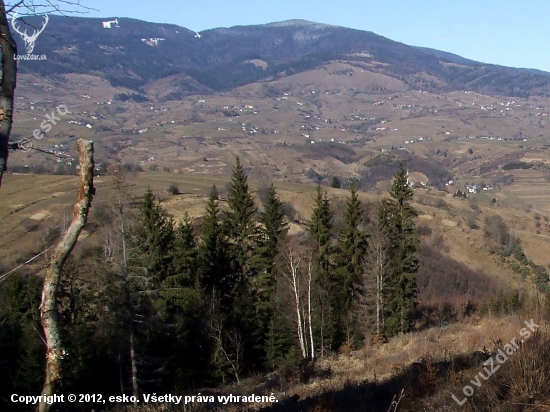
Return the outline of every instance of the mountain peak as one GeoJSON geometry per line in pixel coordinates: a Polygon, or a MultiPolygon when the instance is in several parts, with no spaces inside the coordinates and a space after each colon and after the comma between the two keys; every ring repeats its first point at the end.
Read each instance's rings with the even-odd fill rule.
{"type": "Polygon", "coordinates": [[[301,19],[290,19],[292,20],[287,20],[279,22],[276,22],[265,24],[266,27],[311,27],[315,28],[332,27],[336,27],[331,25],[320,23],[310,21],[301,19]]]}

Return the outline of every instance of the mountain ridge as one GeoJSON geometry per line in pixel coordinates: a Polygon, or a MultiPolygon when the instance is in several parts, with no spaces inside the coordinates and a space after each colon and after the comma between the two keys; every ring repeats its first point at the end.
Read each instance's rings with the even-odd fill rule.
{"type": "MultiPolygon", "coordinates": [[[[48,53],[48,63],[26,62],[20,65],[21,72],[52,76],[62,73],[99,74],[114,86],[122,86],[141,91],[151,82],[178,74],[187,76],[207,89],[222,91],[259,81],[267,81],[316,68],[337,60],[353,61],[362,64],[366,70],[385,74],[405,82],[412,88],[431,91],[468,90],[492,94],[523,97],[533,95],[550,96],[550,73],[532,69],[511,68],[478,62],[450,53],[427,48],[406,45],[371,32],[303,20],[290,20],[259,25],[209,29],[199,33],[173,24],[151,23],[123,17],[111,28],[104,28],[102,23],[107,19],[52,16],[48,28],[49,33],[38,38],[35,54],[48,53]],[[253,59],[265,61],[264,67],[242,64],[253,59]],[[430,82],[419,78],[423,73],[438,79],[430,82]]],[[[196,86],[181,84],[178,95],[185,95],[197,90],[196,86]]],[[[24,51],[21,37],[14,33],[19,49],[24,51]]],[[[27,18],[28,24],[33,24],[33,18],[27,18]]]]}

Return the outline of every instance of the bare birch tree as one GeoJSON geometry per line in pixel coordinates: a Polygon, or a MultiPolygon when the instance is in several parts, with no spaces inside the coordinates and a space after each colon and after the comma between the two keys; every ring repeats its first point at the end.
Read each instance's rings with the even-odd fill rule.
{"type": "Polygon", "coordinates": [[[295,312],[294,321],[302,355],[304,359],[315,359],[315,351],[313,330],[312,297],[312,286],[313,272],[314,266],[311,252],[307,261],[307,269],[301,270],[300,266],[302,262],[302,258],[294,252],[290,246],[289,246],[285,253],[286,270],[282,270],[282,274],[288,284],[292,297],[293,312],[295,312]],[[301,287],[305,286],[305,292],[301,287]]]}
{"type": "MultiPolygon", "coordinates": [[[[47,346],[46,363],[46,375],[43,389],[41,393],[45,395],[53,395],[57,393],[61,382],[61,362],[65,353],[61,341],[56,298],[64,264],[75,246],[80,233],[86,222],[94,193],[93,178],[94,165],[93,154],[93,142],[79,139],[77,143],[79,155],[80,173],[79,172],[80,182],[78,196],[74,208],[72,221],[51,255],[46,270],[44,281],[40,308],[41,320],[47,346]]],[[[52,406],[42,401],[39,406],[39,412],[48,412],[52,406]]]]}
{"type": "Polygon", "coordinates": [[[299,268],[301,261],[300,256],[296,257],[292,250],[288,248],[285,255],[286,270],[282,271],[282,274],[286,280],[290,288],[293,298],[293,303],[296,315],[294,320],[296,324],[298,339],[304,360],[308,358],[306,336],[305,338],[302,316],[302,305],[300,287],[300,279],[299,268]]]}
{"type": "Polygon", "coordinates": [[[310,254],[308,262],[308,272],[307,281],[308,293],[307,291],[308,300],[307,304],[308,310],[309,337],[310,339],[310,356],[312,360],[315,359],[314,339],[313,335],[312,320],[312,310],[311,312],[312,307],[311,302],[312,286],[313,264],[313,256],[310,254]]]}
{"type": "Polygon", "coordinates": [[[363,265],[364,269],[359,290],[359,304],[364,318],[365,312],[370,312],[372,307],[374,307],[375,341],[385,341],[385,319],[386,303],[385,299],[389,280],[389,266],[388,239],[383,222],[378,216],[374,221],[371,230],[368,246],[363,265]]]}

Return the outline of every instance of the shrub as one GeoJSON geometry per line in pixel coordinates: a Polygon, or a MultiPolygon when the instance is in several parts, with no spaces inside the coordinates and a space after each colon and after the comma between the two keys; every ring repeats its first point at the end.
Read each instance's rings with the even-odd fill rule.
{"type": "Polygon", "coordinates": [[[525,170],[529,169],[533,167],[533,163],[529,163],[520,161],[516,162],[512,162],[504,165],[501,169],[505,170],[524,169],[525,170]]]}
{"type": "Polygon", "coordinates": [[[171,184],[168,188],[167,190],[169,194],[173,195],[177,195],[180,194],[179,188],[174,184],[171,184]]]}
{"type": "Polygon", "coordinates": [[[485,218],[484,233],[487,237],[491,239],[498,244],[502,246],[508,244],[510,237],[507,226],[503,220],[499,215],[493,215],[485,218]]]}
{"type": "Polygon", "coordinates": [[[476,213],[473,211],[467,211],[466,216],[466,222],[469,228],[475,230],[479,229],[479,226],[477,222],[477,213],[476,213]]]}
{"type": "Polygon", "coordinates": [[[443,244],[443,237],[439,231],[434,231],[436,232],[432,232],[430,239],[430,246],[431,246],[439,250],[442,248],[443,244]]]}
{"type": "Polygon", "coordinates": [[[306,170],[305,176],[309,179],[313,180],[315,183],[319,183],[323,180],[323,176],[321,175],[311,168],[307,171],[306,170]]]}
{"type": "Polygon", "coordinates": [[[430,227],[422,225],[421,225],[417,227],[417,235],[420,236],[428,236],[432,235],[432,230],[430,227]]]}

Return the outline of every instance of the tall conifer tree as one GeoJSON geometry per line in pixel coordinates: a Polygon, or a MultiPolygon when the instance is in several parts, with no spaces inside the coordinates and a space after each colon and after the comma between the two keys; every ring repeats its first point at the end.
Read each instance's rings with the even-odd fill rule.
{"type": "Polygon", "coordinates": [[[284,350],[288,349],[289,339],[283,328],[283,321],[280,311],[280,304],[275,295],[276,281],[276,267],[275,262],[281,246],[287,234],[288,226],[284,221],[283,205],[277,195],[274,185],[272,183],[268,189],[264,208],[260,220],[264,228],[264,240],[261,254],[264,260],[264,270],[260,273],[258,281],[259,293],[258,314],[264,342],[267,360],[273,364],[275,360],[284,358],[284,350]]]}
{"type": "Polygon", "coordinates": [[[221,221],[221,213],[219,205],[219,196],[215,184],[211,190],[203,219],[200,238],[200,242],[198,248],[198,261],[200,269],[200,282],[206,293],[210,296],[216,294],[225,301],[229,297],[232,286],[231,275],[229,266],[228,247],[223,232],[221,221]]]}
{"type": "Polygon", "coordinates": [[[152,282],[151,287],[158,288],[159,284],[170,274],[171,258],[172,256],[171,251],[173,244],[174,236],[173,221],[163,209],[151,189],[148,189],[139,205],[137,217],[130,231],[130,239],[133,252],[130,266],[139,267],[144,269],[149,282],[152,282]]]}
{"type": "Polygon", "coordinates": [[[280,246],[286,236],[288,229],[288,225],[284,221],[283,204],[277,196],[275,188],[273,184],[268,187],[266,203],[260,220],[264,227],[264,233],[265,237],[263,251],[263,255],[265,259],[265,272],[268,276],[264,281],[264,287],[268,295],[267,298],[269,300],[272,294],[275,282],[274,275],[274,265],[276,257],[279,252],[280,246]]]}
{"type": "MultiPolygon", "coordinates": [[[[354,289],[362,275],[362,262],[367,246],[367,237],[365,232],[359,228],[363,222],[363,212],[361,202],[358,197],[356,186],[352,183],[350,187],[350,195],[346,202],[346,207],[344,211],[344,227],[340,230],[338,244],[335,253],[335,260],[337,283],[339,287],[337,300],[339,324],[341,328],[347,326],[347,338],[350,338],[358,328],[352,316],[352,303],[354,299],[354,289]]],[[[339,333],[345,332],[340,329],[339,333]]]]}
{"type": "Polygon", "coordinates": [[[265,270],[265,261],[261,253],[263,248],[264,234],[256,218],[257,210],[254,199],[249,190],[248,179],[238,156],[233,169],[227,201],[229,208],[224,214],[225,231],[229,243],[232,272],[235,276],[232,290],[233,305],[232,312],[232,326],[234,333],[241,334],[244,351],[244,356],[249,366],[263,363],[265,356],[265,340],[266,328],[264,316],[263,304],[261,296],[262,288],[261,282],[262,274],[265,270]]]}
{"type": "Polygon", "coordinates": [[[416,232],[414,219],[418,214],[411,204],[414,192],[407,183],[407,175],[402,163],[401,163],[393,181],[390,193],[391,198],[383,200],[382,207],[386,214],[385,218],[390,246],[391,276],[390,285],[390,294],[387,303],[389,313],[386,319],[386,328],[389,333],[406,333],[411,329],[413,311],[417,303],[417,292],[416,277],[419,266],[419,241],[416,232]]]}
{"type": "Polygon", "coordinates": [[[259,228],[256,219],[257,208],[253,198],[249,191],[248,180],[240,161],[237,155],[235,165],[234,165],[227,198],[229,210],[225,211],[225,228],[230,244],[233,270],[237,277],[234,292],[238,295],[245,294],[246,284],[258,271],[258,263],[259,259],[256,253],[260,236],[259,228]]]}
{"type": "Polygon", "coordinates": [[[339,327],[337,313],[338,306],[337,302],[339,285],[334,270],[334,266],[332,260],[332,256],[334,249],[332,244],[333,228],[333,214],[327,194],[322,192],[321,188],[318,184],[314,200],[314,205],[311,218],[308,224],[308,230],[315,242],[316,278],[317,291],[316,295],[316,330],[318,334],[322,352],[335,349],[339,327]]]}

